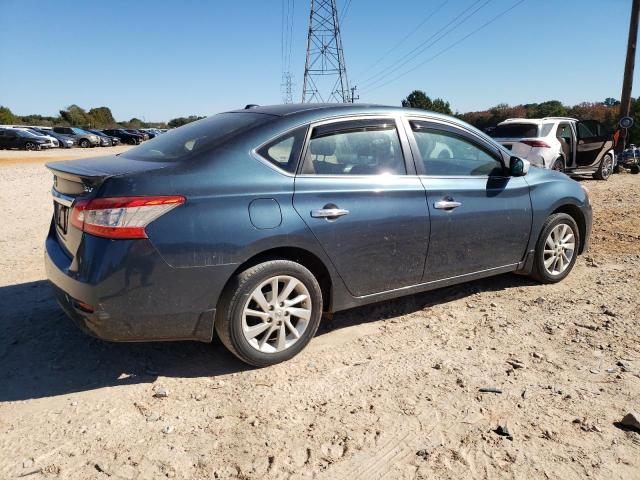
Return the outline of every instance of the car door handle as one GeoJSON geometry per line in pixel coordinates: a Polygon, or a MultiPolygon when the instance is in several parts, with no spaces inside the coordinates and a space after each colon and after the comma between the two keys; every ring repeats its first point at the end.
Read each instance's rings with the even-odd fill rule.
{"type": "Polygon", "coordinates": [[[434,207],[437,209],[450,210],[452,210],[461,206],[462,204],[459,202],[451,200],[442,200],[434,203],[434,207]]]}
{"type": "Polygon", "coordinates": [[[337,208],[324,208],[311,211],[311,216],[315,218],[337,218],[348,214],[349,212],[348,210],[337,208]]]}

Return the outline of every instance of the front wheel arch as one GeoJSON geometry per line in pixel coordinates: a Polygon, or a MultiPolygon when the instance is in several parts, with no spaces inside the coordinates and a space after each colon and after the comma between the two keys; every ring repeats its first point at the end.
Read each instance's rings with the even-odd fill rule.
{"type": "Polygon", "coordinates": [[[584,241],[586,233],[586,221],[584,216],[580,208],[574,205],[569,204],[556,208],[550,215],[561,213],[565,213],[572,217],[578,226],[579,234],[581,241],[579,245],[578,253],[579,255],[583,253],[584,245],[584,241]]]}

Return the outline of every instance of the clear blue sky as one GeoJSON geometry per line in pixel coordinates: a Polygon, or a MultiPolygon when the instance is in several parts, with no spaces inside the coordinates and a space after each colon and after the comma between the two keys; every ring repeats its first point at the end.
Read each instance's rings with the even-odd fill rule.
{"type": "MultiPolygon", "coordinates": [[[[0,103],[18,114],[40,113],[50,116],[73,102],[83,107],[110,106],[117,120],[127,120],[134,116],[153,122],[190,114],[207,115],[251,103],[268,104],[281,102],[281,48],[282,0],[237,0],[233,1],[193,0],[116,0],[109,2],[78,0],[0,0],[0,103]]],[[[343,42],[350,83],[360,85],[361,101],[397,105],[412,89],[424,89],[429,95],[443,97],[459,112],[482,109],[501,103],[517,104],[557,99],[569,104],[620,96],[631,0],[526,0],[505,15],[436,58],[430,58],[515,4],[513,0],[448,0],[404,0],[352,0],[342,24],[343,42]],[[391,82],[376,89],[366,89],[365,80],[417,47],[471,5],[485,6],[402,68],[392,67],[391,82]],[[438,8],[437,12],[398,47],[397,43],[438,8]],[[394,46],[394,50],[372,69],[376,61],[394,46]]],[[[309,1],[296,0],[291,67],[295,84],[295,100],[300,98],[304,64],[309,1]]],[[[640,69],[638,64],[634,80],[637,92],[640,69]]],[[[336,0],[341,11],[349,0],[336,0]]]]}

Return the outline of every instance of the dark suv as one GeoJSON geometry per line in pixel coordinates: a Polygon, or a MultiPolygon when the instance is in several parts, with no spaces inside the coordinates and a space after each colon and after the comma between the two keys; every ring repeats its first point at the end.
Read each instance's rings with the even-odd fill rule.
{"type": "Polygon", "coordinates": [[[56,133],[67,135],[75,139],[78,145],[83,148],[95,147],[100,145],[100,140],[98,136],[92,133],[86,131],[79,128],[73,127],[54,127],[53,130],[56,133]]]}
{"type": "Polygon", "coordinates": [[[141,143],[144,139],[142,135],[135,133],[131,133],[124,129],[107,129],[102,131],[107,135],[119,138],[121,142],[133,145],[137,145],[141,143]]]}

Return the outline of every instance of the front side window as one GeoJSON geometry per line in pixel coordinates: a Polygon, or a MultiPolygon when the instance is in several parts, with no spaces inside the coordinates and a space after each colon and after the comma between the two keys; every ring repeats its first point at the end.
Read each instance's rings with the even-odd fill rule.
{"type": "Polygon", "coordinates": [[[441,176],[477,176],[500,175],[504,173],[502,165],[499,161],[480,147],[460,136],[446,131],[425,128],[412,124],[413,131],[423,164],[423,171],[426,175],[441,176]]]}
{"type": "Polygon", "coordinates": [[[331,175],[406,175],[406,168],[398,134],[394,119],[386,120],[372,120],[343,122],[325,125],[313,129],[306,154],[303,173],[308,174],[331,175]]]}
{"type": "Polygon", "coordinates": [[[305,125],[281,136],[260,148],[257,152],[260,156],[278,167],[290,173],[295,173],[307,129],[305,125]]]}

